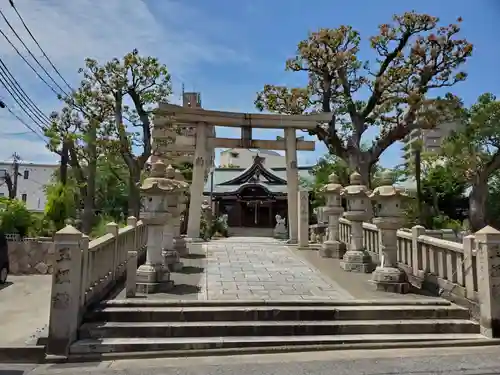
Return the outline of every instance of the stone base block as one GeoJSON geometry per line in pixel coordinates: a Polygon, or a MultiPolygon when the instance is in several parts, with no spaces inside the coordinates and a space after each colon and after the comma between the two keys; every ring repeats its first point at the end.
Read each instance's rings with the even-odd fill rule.
{"type": "Polygon", "coordinates": [[[203,246],[204,242],[189,242],[185,245],[187,245],[188,253],[190,254],[203,252],[203,246]]]}
{"type": "Polygon", "coordinates": [[[284,232],[286,233],[274,232],[273,235],[274,238],[283,240],[288,239],[288,233],[284,232]]]}
{"type": "Polygon", "coordinates": [[[410,288],[410,284],[408,283],[392,283],[376,282],[372,280],[369,283],[375,291],[381,291],[385,292],[401,294],[405,294],[409,293],[410,288]]]}
{"type": "Polygon", "coordinates": [[[164,262],[164,265],[168,266],[171,264],[173,264],[180,261],[180,257],[177,251],[173,250],[163,250],[162,253],[163,258],[164,262]]]}
{"type": "Polygon", "coordinates": [[[144,264],[137,269],[136,278],[137,293],[150,294],[152,293],[167,292],[171,290],[173,286],[173,282],[170,278],[170,272],[164,265],[160,264],[150,265],[152,264],[144,264]]]}
{"type": "Polygon", "coordinates": [[[183,267],[183,263],[181,262],[177,262],[169,265],[169,270],[172,272],[178,272],[182,271],[183,267]]]}
{"type": "Polygon", "coordinates": [[[407,280],[406,274],[401,270],[397,268],[393,267],[382,267],[378,266],[375,270],[372,275],[372,279],[369,283],[378,291],[383,291],[395,293],[404,294],[409,293],[410,285],[407,280]]]}
{"type": "Polygon", "coordinates": [[[195,243],[201,243],[206,242],[203,239],[198,237],[196,238],[185,237],[185,239],[184,239],[186,243],[186,244],[195,243]]]}
{"type": "Polygon", "coordinates": [[[174,250],[178,252],[181,257],[187,255],[188,253],[188,251],[185,239],[181,237],[175,237],[174,240],[174,250]]]}
{"type": "Polygon", "coordinates": [[[137,283],[137,293],[140,294],[149,294],[162,293],[166,293],[170,292],[173,288],[174,284],[174,282],[170,280],[170,281],[154,283],[137,283]]]}
{"type": "Polygon", "coordinates": [[[346,246],[344,243],[337,241],[325,241],[321,247],[319,251],[320,256],[326,258],[343,259],[343,257],[346,251],[346,246]]]}
{"type": "Polygon", "coordinates": [[[349,272],[370,273],[373,271],[374,267],[372,262],[371,257],[366,251],[358,250],[349,250],[344,254],[343,259],[340,263],[342,269],[349,272]]]}

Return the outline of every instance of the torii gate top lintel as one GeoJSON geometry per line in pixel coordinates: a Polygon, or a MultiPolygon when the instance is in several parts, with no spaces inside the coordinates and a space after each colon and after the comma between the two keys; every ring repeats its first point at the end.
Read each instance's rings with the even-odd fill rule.
{"type": "Polygon", "coordinates": [[[207,110],[199,108],[192,108],[166,103],[160,103],[158,108],[154,112],[155,115],[164,116],[172,116],[180,123],[194,125],[197,123],[203,123],[214,126],[237,127],[262,128],[271,128],[282,129],[286,128],[303,129],[314,129],[318,124],[331,121],[331,113],[324,113],[300,115],[283,115],[275,114],[247,113],[207,110]]]}

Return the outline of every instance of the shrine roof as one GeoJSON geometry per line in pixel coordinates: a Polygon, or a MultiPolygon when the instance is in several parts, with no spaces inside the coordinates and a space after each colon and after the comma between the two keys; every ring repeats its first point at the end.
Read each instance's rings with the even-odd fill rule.
{"type": "MultiPolygon", "coordinates": [[[[228,194],[236,192],[246,185],[259,185],[265,188],[272,193],[286,193],[288,189],[286,177],[286,167],[269,168],[265,168],[258,156],[250,168],[215,168],[213,178],[213,194],[228,194]]],[[[299,178],[310,180],[314,178],[310,173],[312,167],[308,166],[306,167],[297,167],[299,178]]],[[[209,194],[211,190],[211,177],[209,175],[205,184],[204,193],[209,194]]]]}

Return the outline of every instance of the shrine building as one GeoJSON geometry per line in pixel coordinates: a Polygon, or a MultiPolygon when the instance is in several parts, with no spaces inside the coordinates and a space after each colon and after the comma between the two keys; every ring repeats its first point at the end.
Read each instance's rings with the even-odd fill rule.
{"type": "MultiPolygon", "coordinates": [[[[266,167],[264,162],[266,150],[254,156],[252,164],[246,168],[232,166],[213,169],[213,176],[209,175],[203,193],[207,200],[211,196],[216,217],[227,213],[228,217],[228,224],[230,228],[272,228],[276,225],[275,216],[279,215],[283,218],[288,218],[288,210],[287,195],[288,189],[286,177],[286,164],[282,167],[266,167]]],[[[310,173],[312,167],[297,167],[299,180],[310,180],[314,177],[310,173]]]]}

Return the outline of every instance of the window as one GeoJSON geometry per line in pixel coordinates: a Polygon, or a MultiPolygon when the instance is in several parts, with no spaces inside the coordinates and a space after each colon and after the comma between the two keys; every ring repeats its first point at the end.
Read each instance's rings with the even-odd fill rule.
{"type": "Polygon", "coordinates": [[[27,201],[27,194],[23,193],[21,197],[22,201],[26,203],[27,201]]]}
{"type": "Polygon", "coordinates": [[[23,177],[25,178],[23,179],[28,179],[29,177],[29,170],[25,170],[24,173],[23,177]]]}

